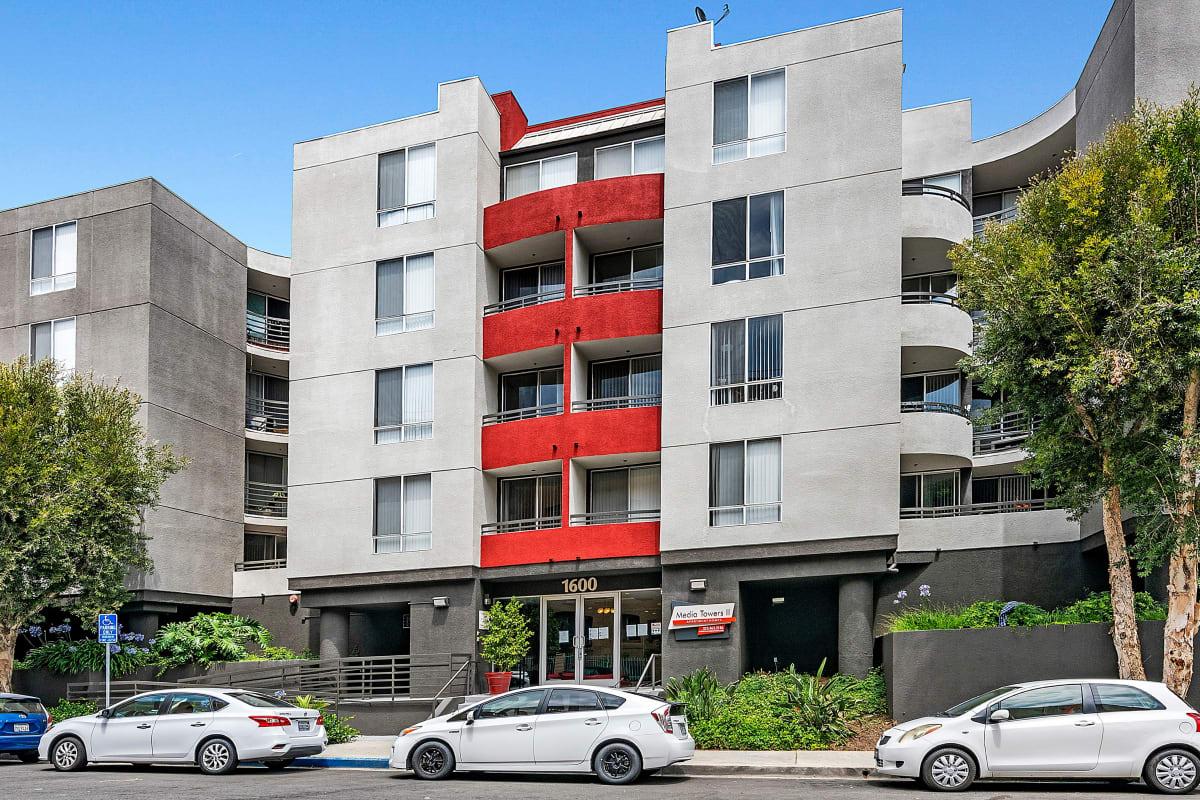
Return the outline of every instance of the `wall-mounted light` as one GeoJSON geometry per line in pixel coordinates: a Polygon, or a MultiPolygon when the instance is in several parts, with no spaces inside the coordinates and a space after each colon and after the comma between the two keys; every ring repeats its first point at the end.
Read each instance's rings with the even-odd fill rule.
{"type": "Polygon", "coordinates": [[[439,596],[432,599],[433,608],[448,608],[450,604],[448,596],[439,596]]]}
{"type": "Polygon", "coordinates": [[[689,580],[689,586],[691,591],[705,591],[706,589],[707,582],[705,578],[694,578],[689,580]]]}
{"type": "Polygon", "coordinates": [[[772,605],[781,605],[785,603],[785,597],[772,597],[771,600],[772,605]]]}

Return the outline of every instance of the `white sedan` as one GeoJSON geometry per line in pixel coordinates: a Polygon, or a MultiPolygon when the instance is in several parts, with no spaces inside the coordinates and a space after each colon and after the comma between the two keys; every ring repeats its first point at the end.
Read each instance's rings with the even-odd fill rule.
{"type": "Polygon", "coordinates": [[[667,703],[659,698],[616,690],[574,685],[557,685],[508,692],[456,712],[430,719],[405,729],[393,742],[390,761],[391,768],[411,770],[419,779],[444,779],[455,771],[552,772],[595,773],[603,783],[624,784],[634,782],[644,772],[654,772],[668,765],[690,759],[694,753],[694,743],[689,734],[682,704],[667,703]]]}
{"type": "Polygon", "coordinates": [[[89,762],[156,763],[197,764],[205,774],[222,774],[234,770],[241,761],[261,762],[270,769],[283,769],[299,757],[317,755],[325,749],[327,738],[319,711],[302,709],[271,696],[250,691],[205,689],[182,691],[157,691],[136,696],[92,715],[72,718],[51,726],[40,740],[39,755],[60,771],[82,770],[89,762]]]}
{"type": "Polygon", "coordinates": [[[931,717],[912,720],[884,732],[875,750],[876,768],[879,773],[920,779],[930,790],[963,791],[978,778],[1064,778],[1136,781],[1139,777],[1160,793],[1181,794],[1192,792],[1200,781],[1200,714],[1161,683],[1122,680],[1078,679],[1022,683],[998,688],[931,717]]]}

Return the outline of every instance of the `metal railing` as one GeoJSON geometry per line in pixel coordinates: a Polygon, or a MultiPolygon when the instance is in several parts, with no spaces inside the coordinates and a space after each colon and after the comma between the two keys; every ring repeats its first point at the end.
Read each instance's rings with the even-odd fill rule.
{"type": "Polygon", "coordinates": [[[235,562],[234,569],[237,572],[285,568],[287,565],[287,558],[278,558],[276,559],[243,561],[235,562]]]}
{"type": "Polygon", "coordinates": [[[577,401],[572,402],[572,411],[577,412],[662,406],[661,395],[643,395],[641,396],[628,396],[608,398],[600,398],[577,401]]]}
{"type": "Polygon", "coordinates": [[[973,450],[976,455],[1001,451],[1017,447],[1026,440],[1031,433],[1038,425],[1038,419],[1031,426],[1026,415],[1020,412],[1012,412],[1002,416],[998,422],[976,428],[973,435],[973,450]]]}
{"type": "Polygon", "coordinates": [[[902,304],[932,304],[947,305],[955,307],[961,307],[957,296],[944,293],[924,291],[901,292],[902,304]]]}
{"type": "Polygon", "coordinates": [[[654,522],[660,520],[661,513],[659,509],[646,509],[642,510],[628,510],[589,512],[569,515],[570,525],[576,526],[632,523],[639,522],[654,522]]]}
{"type": "Polygon", "coordinates": [[[247,343],[270,349],[288,351],[290,344],[290,320],[267,316],[256,312],[247,311],[246,333],[247,343]]]}
{"type": "Polygon", "coordinates": [[[946,413],[968,418],[968,410],[963,406],[951,403],[927,401],[902,401],[900,409],[901,413],[946,413]]]}
{"type": "Polygon", "coordinates": [[[288,432],[289,424],[289,402],[247,396],[246,401],[246,429],[254,431],[284,434],[288,432]]]}
{"type": "Polygon", "coordinates": [[[565,288],[557,288],[506,300],[485,306],[483,312],[484,316],[554,301],[565,299],[565,288]]]}
{"type": "Polygon", "coordinates": [[[573,292],[574,297],[588,296],[633,291],[661,289],[663,285],[663,277],[658,277],[593,283],[574,287],[573,292]]]}
{"type": "Polygon", "coordinates": [[[942,186],[931,184],[914,185],[902,185],[902,196],[932,195],[942,197],[956,202],[969,211],[971,210],[970,202],[958,191],[942,186]]]}
{"type": "Polygon", "coordinates": [[[988,222],[996,222],[1001,223],[1006,222],[1012,219],[1016,216],[1016,207],[1010,207],[999,211],[988,214],[980,215],[973,218],[973,235],[978,238],[984,231],[985,227],[988,222]]]}
{"type": "Polygon", "coordinates": [[[645,686],[653,691],[662,681],[658,676],[658,662],[660,658],[660,654],[656,653],[652,653],[647,660],[647,662],[640,675],[637,683],[632,691],[636,694],[645,686]],[[646,680],[648,671],[650,675],[649,683],[646,680]]]}
{"type": "MultiPolygon", "coordinates": [[[[158,681],[145,681],[131,680],[129,681],[111,681],[110,688],[110,702],[114,704],[121,701],[145,692],[178,688],[178,683],[158,681]]],[[[101,680],[97,682],[73,682],[67,684],[67,699],[72,702],[89,700],[99,705],[103,704],[105,697],[105,682],[101,680]]]]}
{"type": "Polygon", "coordinates": [[[563,405],[558,403],[486,414],[482,419],[482,425],[486,426],[501,423],[541,417],[558,415],[563,413],[563,405]]]}
{"type": "Polygon", "coordinates": [[[782,380],[778,379],[763,380],[710,388],[710,404],[714,406],[745,402],[752,402],[762,400],[777,399],[782,396],[782,380]]]}
{"type": "Polygon", "coordinates": [[[963,504],[947,506],[922,508],[900,508],[900,518],[932,518],[966,516],[1034,511],[1045,509],[1047,500],[1043,498],[1026,499],[983,503],[963,504]]]}
{"type": "Polygon", "coordinates": [[[536,530],[554,529],[562,527],[562,517],[559,515],[543,517],[486,523],[481,526],[481,535],[487,535],[536,530]]]}
{"type": "Polygon", "coordinates": [[[281,484],[247,481],[245,485],[244,506],[245,513],[250,515],[282,518],[287,516],[287,504],[288,488],[286,484],[281,484]]]}

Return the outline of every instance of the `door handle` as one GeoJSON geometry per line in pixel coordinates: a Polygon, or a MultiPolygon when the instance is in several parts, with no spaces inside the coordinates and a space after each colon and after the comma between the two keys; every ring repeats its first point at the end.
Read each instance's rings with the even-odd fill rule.
{"type": "Polygon", "coordinates": [[[148,729],[152,727],[152,725],[148,723],[143,723],[136,726],[139,729],[148,729]]]}
{"type": "Polygon", "coordinates": [[[1075,723],[1075,727],[1088,727],[1097,724],[1093,721],[1089,720],[1083,720],[1075,723]]]}
{"type": "Polygon", "coordinates": [[[600,720],[594,718],[590,718],[585,721],[585,725],[593,726],[601,724],[600,720]]]}
{"type": "Polygon", "coordinates": [[[515,731],[527,731],[532,730],[533,726],[529,724],[523,724],[516,726],[515,731]]]}
{"type": "Polygon", "coordinates": [[[190,727],[203,727],[207,724],[203,722],[198,722],[194,723],[191,723],[190,727]]]}

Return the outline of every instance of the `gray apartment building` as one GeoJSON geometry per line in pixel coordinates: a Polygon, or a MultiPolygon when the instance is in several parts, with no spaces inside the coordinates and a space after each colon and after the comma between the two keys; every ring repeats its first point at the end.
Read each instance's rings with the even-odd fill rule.
{"type": "Polygon", "coordinates": [[[970,100],[904,110],[901,10],[735,43],[715,44],[712,22],[669,30],[663,97],[550,122],[530,123],[513,92],[490,93],[478,77],[439,84],[434,111],[295,144],[291,259],[253,251],[150,179],[0,213],[0,267],[10,286],[0,307],[0,359],[31,351],[130,385],[144,395],[147,430],[196,459],[191,469],[170,481],[149,529],[155,572],[130,578],[140,626],[197,608],[229,608],[261,618],[288,644],[316,649],[321,657],[474,658],[482,611],[495,600],[519,598],[537,635],[517,680],[635,685],[647,670],[673,675],[708,664],[722,679],[753,669],[829,667],[860,674],[872,665],[875,627],[898,593],[930,584],[940,602],[1006,599],[1061,604],[1105,583],[1099,520],[1071,521],[1018,471],[1029,422],[1017,415],[982,429],[970,417],[994,402],[956,366],[971,350],[976,325],[958,305],[947,248],[1005,219],[1029,179],[1096,138],[1140,98],[1171,104],[1200,76],[1200,19],[1169,0],[1116,0],[1079,79],[1058,104],[1011,131],[972,141],[970,100]]]}

